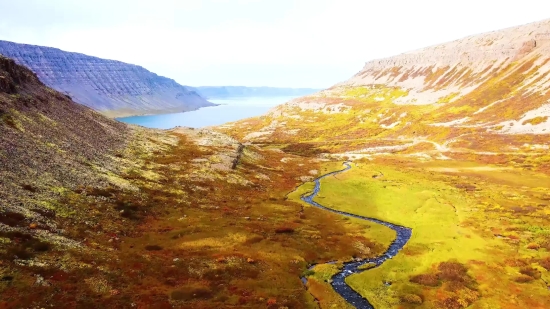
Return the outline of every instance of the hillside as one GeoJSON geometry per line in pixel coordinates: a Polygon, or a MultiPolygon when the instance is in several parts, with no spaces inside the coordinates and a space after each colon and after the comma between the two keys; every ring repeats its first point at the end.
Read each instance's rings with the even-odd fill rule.
{"type": "Polygon", "coordinates": [[[67,52],[54,48],[0,41],[0,54],[13,59],[34,71],[42,82],[59,91],[68,94],[77,102],[85,105],[110,116],[118,117],[134,115],[178,112],[194,110],[206,106],[212,105],[189,87],[183,86],[170,79],[155,74],[139,66],[111,60],[106,60],[77,53],[67,52]]]}
{"type": "MultiPolygon", "coordinates": [[[[339,308],[338,300],[344,299],[354,308],[458,309],[467,308],[547,308],[550,301],[550,222],[549,218],[550,184],[550,20],[469,37],[384,59],[370,61],[353,77],[326,90],[294,100],[273,109],[265,115],[219,126],[216,130],[228,134],[241,141],[291,154],[328,160],[352,160],[347,171],[318,180],[315,190],[293,200],[346,216],[378,222],[382,227],[400,226],[413,231],[410,239],[398,238],[404,249],[360,266],[353,260],[345,264],[321,263],[311,268],[307,278],[307,289],[319,300],[320,308],[339,308]]],[[[324,161],[320,166],[336,171],[342,167],[324,161]]],[[[380,240],[375,231],[371,230],[374,239],[380,240]]]]}
{"type": "Polygon", "coordinates": [[[305,207],[285,197],[304,181],[327,170],[317,170],[320,160],[299,157],[250,145],[243,145],[228,136],[208,130],[178,128],[169,131],[153,130],[130,126],[105,117],[41,83],[35,73],[0,55],[0,308],[281,308],[316,308],[315,301],[303,286],[300,276],[313,261],[345,260],[355,257],[365,257],[381,252],[390,235],[374,242],[365,231],[370,225],[346,222],[333,215],[305,207]],[[355,245],[350,247],[346,241],[351,237],[355,245]],[[317,250],[331,246],[331,251],[317,250]]]}
{"type": "Polygon", "coordinates": [[[287,88],[265,87],[256,87],[234,86],[203,86],[195,88],[198,93],[204,97],[209,99],[214,98],[241,97],[262,97],[285,96],[300,96],[309,95],[319,91],[319,89],[305,88],[287,88]]]}
{"type": "MultiPolygon", "coordinates": [[[[357,140],[353,145],[348,143],[345,147],[321,147],[326,152],[364,155],[370,153],[404,151],[414,152],[418,148],[436,157],[442,153],[453,153],[536,152],[548,148],[548,135],[550,131],[550,19],[540,22],[469,37],[384,59],[369,61],[360,72],[348,80],[316,94],[297,99],[274,109],[266,116],[240,123],[238,137],[250,141],[275,140],[279,142],[357,140]]],[[[227,126],[224,132],[230,132],[233,127],[227,126]]]]}

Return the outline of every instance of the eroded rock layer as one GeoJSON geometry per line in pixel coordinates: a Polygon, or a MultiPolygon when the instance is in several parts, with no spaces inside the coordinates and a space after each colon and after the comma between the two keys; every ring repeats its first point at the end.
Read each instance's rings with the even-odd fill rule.
{"type": "Polygon", "coordinates": [[[202,107],[212,105],[189,87],[183,86],[170,79],[155,74],[139,66],[112,60],[106,60],[77,53],[67,52],[53,48],[0,41],[0,54],[15,60],[19,63],[28,67],[36,73],[42,82],[57,90],[68,94],[77,102],[112,116],[125,116],[130,115],[188,111],[202,107]]]}
{"type": "MultiPolygon", "coordinates": [[[[473,36],[387,58],[367,62],[362,70],[348,80],[321,92],[294,100],[275,108],[264,117],[242,121],[239,132],[231,133],[235,125],[227,125],[219,129],[246,141],[266,142],[275,141],[283,143],[326,140],[338,142],[343,141],[362,140],[352,146],[326,146],[322,151],[361,154],[400,152],[434,153],[436,157],[447,158],[440,153],[475,152],[478,156],[506,152],[529,152],[549,149],[550,117],[550,19],[539,22],[473,36]]],[[[307,150],[301,144],[299,152],[307,150]]]]}

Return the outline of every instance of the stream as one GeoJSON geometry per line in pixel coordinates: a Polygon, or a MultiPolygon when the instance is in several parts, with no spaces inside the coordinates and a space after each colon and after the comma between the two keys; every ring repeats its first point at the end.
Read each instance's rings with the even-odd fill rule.
{"type": "MultiPolygon", "coordinates": [[[[314,189],[311,194],[302,196],[302,200],[312,206],[335,213],[380,224],[392,229],[396,232],[396,237],[385,252],[381,255],[376,257],[348,262],[344,263],[342,270],[331,278],[331,285],[335,291],[349,303],[359,309],[374,309],[374,307],[367,299],[363,297],[349,286],[345,280],[348,276],[366,271],[357,268],[363,265],[370,263],[374,264],[372,268],[380,267],[387,259],[390,259],[397,255],[398,253],[410,239],[412,235],[412,229],[387,222],[378,219],[366,217],[329,208],[322,205],[314,201],[321,188],[320,180],[326,177],[342,173],[352,168],[349,162],[344,162],[345,168],[341,170],[335,171],[324,175],[316,179],[314,189]]],[[[307,284],[307,278],[302,278],[303,282],[307,284]]],[[[379,284],[392,284],[382,282],[379,284]]]]}

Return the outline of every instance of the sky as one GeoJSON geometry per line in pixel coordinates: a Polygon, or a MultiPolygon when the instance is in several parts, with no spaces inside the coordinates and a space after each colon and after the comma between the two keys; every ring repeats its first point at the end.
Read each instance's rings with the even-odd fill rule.
{"type": "Polygon", "coordinates": [[[365,62],[456,39],[466,36],[550,18],[550,0],[495,1],[387,0],[382,1],[354,0],[94,0],[0,0],[0,40],[47,46],[140,65],[151,71],[190,86],[215,86],[228,85],[325,88],[347,79],[362,69],[365,62]]]}

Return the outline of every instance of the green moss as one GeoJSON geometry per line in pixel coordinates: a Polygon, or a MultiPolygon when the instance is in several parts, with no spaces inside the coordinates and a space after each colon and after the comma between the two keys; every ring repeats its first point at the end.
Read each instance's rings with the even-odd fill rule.
{"type": "Polygon", "coordinates": [[[543,116],[545,117],[536,117],[531,119],[525,120],[526,121],[522,122],[522,125],[530,124],[533,125],[537,125],[543,123],[547,121],[549,117],[547,116],[543,116]]]}
{"type": "Polygon", "coordinates": [[[321,282],[325,282],[329,281],[332,277],[334,275],[340,271],[343,265],[341,263],[338,263],[334,264],[321,264],[317,265],[312,269],[315,273],[311,276],[321,282]]]}
{"type": "Polygon", "coordinates": [[[336,177],[329,177],[322,180],[322,189],[316,200],[328,207],[365,216],[372,217],[413,228],[413,235],[406,247],[422,247],[427,246],[431,249],[414,256],[400,254],[380,267],[350,277],[346,280],[355,289],[372,300],[376,308],[385,308],[399,301],[397,292],[401,285],[406,284],[411,274],[424,272],[437,263],[454,257],[462,261],[485,257],[481,252],[487,245],[487,241],[463,228],[459,225],[462,212],[469,208],[469,201],[457,190],[449,185],[424,178],[412,171],[400,170],[387,166],[361,164],[359,168],[355,168],[336,177]],[[389,298],[378,295],[382,281],[394,282],[388,289],[392,292],[387,294],[389,298]],[[380,172],[384,174],[384,178],[374,179],[371,176],[380,172]]]}
{"type": "Polygon", "coordinates": [[[455,92],[439,99],[438,102],[439,103],[448,103],[452,101],[460,95],[460,93],[455,92]]]}
{"type": "Polygon", "coordinates": [[[55,201],[42,201],[38,203],[45,208],[54,212],[56,216],[66,218],[74,217],[75,216],[77,212],[73,209],[68,206],[55,201]]]}
{"type": "Polygon", "coordinates": [[[368,87],[351,87],[343,89],[341,93],[342,96],[359,100],[365,102],[375,102],[379,104],[385,104],[392,103],[395,99],[406,96],[409,94],[408,90],[396,87],[389,87],[381,85],[372,85],[368,87]]]}
{"type": "Polygon", "coordinates": [[[368,263],[363,265],[358,268],[360,270],[366,270],[374,268],[377,265],[374,263],[368,263]]]}

